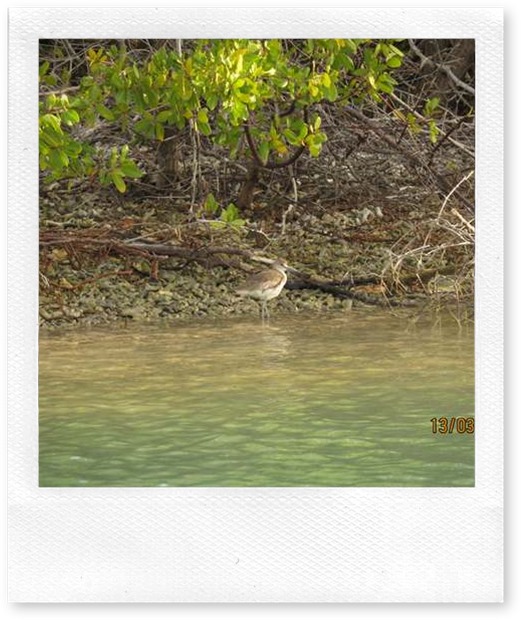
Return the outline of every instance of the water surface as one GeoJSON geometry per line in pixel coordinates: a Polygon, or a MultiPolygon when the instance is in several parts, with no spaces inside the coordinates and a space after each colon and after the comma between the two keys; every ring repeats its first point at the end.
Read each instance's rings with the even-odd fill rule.
{"type": "Polygon", "coordinates": [[[469,433],[433,433],[431,418],[474,417],[473,335],[470,327],[459,329],[454,320],[412,322],[385,312],[363,309],[343,315],[275,316],[268,327],[252,319],[87,329],[40,335],[40,486],[472,486],[474,482],[474,436],[469,433]]]}

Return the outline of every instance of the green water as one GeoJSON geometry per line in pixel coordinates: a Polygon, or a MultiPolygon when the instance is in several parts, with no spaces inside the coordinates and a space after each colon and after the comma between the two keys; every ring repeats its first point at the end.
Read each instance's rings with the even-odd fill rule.
{"type": "Polygon", "coordinates": [[[182,325],[171,324],[83,330],[41,335],[40,342],[40,486],[472,486],[474,482],[474,435],[467,433],[432,433],[432,417],[474,417],[473,337],[471,328],[461,329],[447,317],[441,325],[427,320],[415,325],[405,319],[391,317],[387,312],[358,310],[342,316],[273,317],[268,327],[253,319],[182,325]]]}

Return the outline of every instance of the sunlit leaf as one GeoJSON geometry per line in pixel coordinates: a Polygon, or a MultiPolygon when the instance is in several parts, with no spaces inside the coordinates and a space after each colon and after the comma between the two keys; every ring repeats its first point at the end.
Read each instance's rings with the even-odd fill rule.
{"type": "Polygon", "coordinates": [[[114,184],[116,188],[120,193],[124,193],[126,190],[126,185],[123,179],[123,176],[121,172],[117,170],[115,170],[111,172],[111,179],[114,184]]]}

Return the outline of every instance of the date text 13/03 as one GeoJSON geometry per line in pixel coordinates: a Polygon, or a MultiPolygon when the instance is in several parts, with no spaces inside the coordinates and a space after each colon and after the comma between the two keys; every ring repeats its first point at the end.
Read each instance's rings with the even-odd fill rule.
{"type": "Polygon", "coordinates": [[[470,417],[435,417],[430,420],[431,424],[431,429],[433,434],[473,434],[475,426],[474,418],[470,417]]]}

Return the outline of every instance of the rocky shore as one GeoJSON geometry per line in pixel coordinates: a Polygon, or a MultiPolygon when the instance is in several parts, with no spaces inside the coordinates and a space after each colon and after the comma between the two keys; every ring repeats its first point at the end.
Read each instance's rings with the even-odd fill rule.
{"type": "MultiPolygon", "coordinates": [[[[251,272],[262,269],[262,264],[243,256],[220,254],[207,261],[125,252],[115,250],[115,244],[134,239],[191,248],[217,247],[230,248],[267,259],[282,258],[301,273],[327,281],[344,282],[354,278],[379,277],[390,265],[390,247],[417,222],[417,228],[425,221],[424,212],[409,211],[406,219],[395,211],[378,208],[364,213],[354,210],[309,214],[303,209],[282,225],[280,218],[271,220],[262,230],[247,223],[239,227],[217,225],[202,219],[188,222],[184,215],[173,216],[155,205],[109,203],[104,208],[80,207],[71,203],[56,205],[47,203],[42,213],[40,264],[40,326],[45,329],[104,324],[119,321],[183,320],[244,315],[259,316],[259,305],[255,300],[239,298],[235,290],[251,272]],[[52,220],[45,216],[52,210],[52,220]]],[[[287,286],[279,297],[269,302],[270,313],[298,313],[343,312],[362,302],[311,288],[293,288],[291,274],[287,286]]],[[[428,303],[452,303],[469,298],[472,282],[454,280],[455,284],[438,291],[424,287],[408,293],[408,302],[422,306],[428,303]]],[[[368,290],[368,302],[386,305],[380,289],[374,286],[368,290]]],[[[435,262],[425,267],[437,268],[435,262]]]]}

